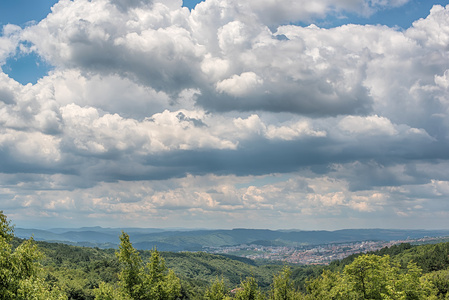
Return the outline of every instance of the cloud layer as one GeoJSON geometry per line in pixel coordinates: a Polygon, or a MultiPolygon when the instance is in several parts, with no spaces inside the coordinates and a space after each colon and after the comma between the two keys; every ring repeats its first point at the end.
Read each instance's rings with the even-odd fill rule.
{"type": "Polygon", "coordinates": [[[52,9],[52,13],[38,23],[24,28],[13,25],[4,25],[0,42],[0,65],[17,53],[35,52],[55,69],[33,85],[22,85],[0,72],[0,198],[4,209],[17,223],[31,226],[97,224],[108,226],[269,227],[273,228],[414,227],[448,227],[449,165],[449,6],[434,6],[425,19],[416,20],[406,31],[379,25],[348,25],[327,29],[293,24],[327,16],[351,13],[368,16],[379,10],[403,5],[407,0],[385,1],[232,1],[206,0],[190,11],[179,1],[61,0],[52,9]]]}

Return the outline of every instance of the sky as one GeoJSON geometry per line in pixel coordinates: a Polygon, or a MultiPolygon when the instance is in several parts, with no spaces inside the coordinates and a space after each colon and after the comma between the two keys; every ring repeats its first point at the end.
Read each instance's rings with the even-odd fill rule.
{"type": "Polygon", "coordinates": [[[184,1],[176,0],[18,0],[0,2],[0,208],[17,227],[40,228],[96,226],[111,227],[262,228],[272,229],[331,230],[349,228],[449,229],[449,1],[387,0],[250,0],[246,1],[228,0],[184,1]]]}

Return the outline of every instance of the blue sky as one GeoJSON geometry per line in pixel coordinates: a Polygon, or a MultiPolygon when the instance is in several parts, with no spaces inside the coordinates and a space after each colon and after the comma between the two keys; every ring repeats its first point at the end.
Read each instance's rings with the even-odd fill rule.
{"type": "Polygon", "coordinates": [[[282,1],[250,0],[245,2],[221,0],[189,1],[182,6],[182,1],[111,0],[39,1],[3,1],[0,5],[0,156],[0,201],[2,208],[18,227],[122,226],[165,227],[342,229],[350,228],[449,228],[449,102],[449,1],[390,0],[386,1],[353,0],[282,1]]]}
{"type": "Polygon", "coordinates": [[[449,1],[435,1],[413,0],[415,1],[410,1],[398,7],[388,8],[380,10],[368,17],[355,14],[350,15],[344,18],[332,18],[328,26],[326,23],[326,27],[333,27],[345,24],[353,23],[354,24],[370,24],[374,25],[379,24],[391,27],[397,26],[403,29],[409,28],[415,20],[426,17],[432,6],[437,4],[445,6],[449,3],[449,1]]]}

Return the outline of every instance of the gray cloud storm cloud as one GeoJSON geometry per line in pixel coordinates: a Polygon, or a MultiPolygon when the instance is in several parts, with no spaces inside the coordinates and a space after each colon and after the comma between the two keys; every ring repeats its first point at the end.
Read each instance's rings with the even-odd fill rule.
{"type": "Polygon", "coordinates": [[[54,69],[35,84],[22,85],[0,72],[0,200],[4,211],[17,223],[30,226],[83,225],[124,226],[253,227],[320,229],[359,227],[400,227],[443,228],[449,225],[449,7],[434,6],[426,18],[417,20],[406,30],[378,25],[347,25],[326,29],[313,25],[313,19],[349,13],[368,16],[379,10],[403,5],[406,1],[330,1],[206,0],[190,11],[180,1],[60,0],[43,21],[23,28],[9,24],[4,26],[0,40],[0,64],[18,53],[36,53],[54,69]],[[294,22],[308,22],[311,26],[298,26],[294,22]]]}

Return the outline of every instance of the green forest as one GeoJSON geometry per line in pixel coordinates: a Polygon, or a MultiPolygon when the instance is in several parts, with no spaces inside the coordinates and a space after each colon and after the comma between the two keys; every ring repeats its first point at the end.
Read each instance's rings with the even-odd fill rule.
{"type": "Polygon", "coordinates": [[[449,299],[449,243],[413,246],[409,244],[401,244],[370,253],[354,255],[325,266],[306,266],[260,262],[238,257],[208,254],[203,252],[161,252],[156,249],[149,251],[137,251],[133,246],[126,231],[116,238],[120,241],[119,249],[106,249],[72,246],[58,243],[38,242],[32,238],[25,240],[14,237],[14,228],[7,216],[0,212],[0,299],[152,299],[156,300],[171,299],[207,299],[211,300],[232,299],[263,299],[267,300],[294,299],[449,299]]]}

